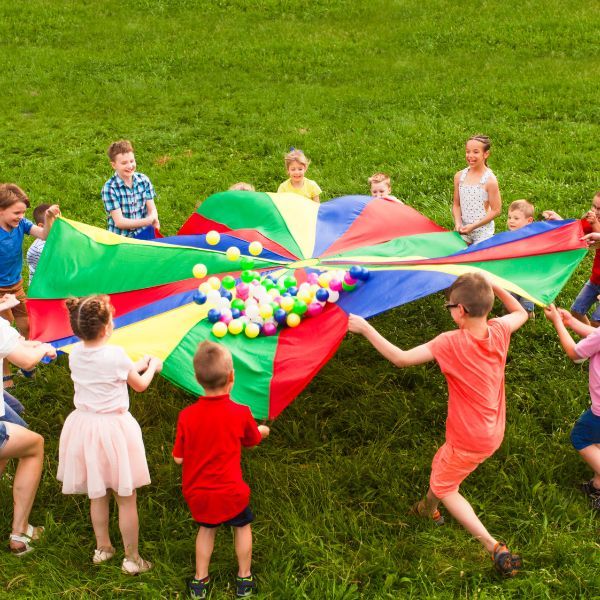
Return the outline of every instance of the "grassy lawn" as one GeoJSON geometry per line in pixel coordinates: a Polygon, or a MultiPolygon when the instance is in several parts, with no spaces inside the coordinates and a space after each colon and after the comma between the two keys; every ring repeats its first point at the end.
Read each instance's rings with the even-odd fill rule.
{"type": "MultiPolygon", "coordinates": [[[[103,227],[105,222],[99,191],[111,172],[105,152],[110,142],[123,137],[133,140],[139,170],[149,175],[159,195],[158,206],[164,232],[173,235],[200,200],[240,180],[250,181],[261,191],[274,191],[285,178],[283,156],[290,146],[301,147],[313,161],[308,173],[324,190],[323,199],[368,191],[366,178],[379,169],[391,173],[395,194],[444,226],[451,227],[452,175],[464,165],[463,143],[472,133],[485,132],[494,140],[490,165],[498,177],[505,207],[496,227],[502,230],[509,202],[528,197],[540,211],[551,208],[570,218],[583,214],[598,187],[599,66],[597,5],[556,0],[499,2],[320,0],[299,5],[288,0],[151,0],[113,1],[31,0],[0,3],[0,180],[18,182],[35,204],[58,200],[65,216],[103,227]]],[[[507,429],[504,444],[464,485],[464,492],[491,531],[523,555],[527,570],[513,581],[498,580],[484,551],[450,518],[442,529],[407,515],[409,507],[427,488],[431,458],[443,438],[446,403],[445,381],[435,364],[400,371],[388,364],[362,339],[350,338],[294,404],[273,424],[270,440],[243,458],[256,512],[254,565],[264,599],[434,598],[600,598],[599,521],[575,486],[590,474],[569,443],[569,429],[588,403],[587,366],[574,366],[563,355],[553,330],[539,315],[514,336],[507,369],[507,429]]],[[[185,598],[185,580],[193,574],[194,527],[180,493],[180,469],[169,459],[177,412],[192,399],[160,379],[144,395],[132,394],[132,412],[142,426],[153,483],[139,492],[141,552],[157,564],[154,571],[135,579],[121,575],[118,560],[97,569],[91,563],[94,544],[86,497],[63,497],[55,477],[59,431],[72,406],[72,385],[65,359],[40,370],[34,382],[19,381],[14,393],[27,405],[29,425],[46,438],[46,466],[31,521],[47,525],[47,535],[34,554],[21,560],[0,552],[0,596],[18,598],[185,598]]],[[[453,325],[437,296],[399,308],[374,320],[375,325],[403,348],[421,343],[453,325]]],[[[220,531],[213,560],[214,599],[233,598],[232,578],[236,568],[230,532],[220,531]]],[[[11,484],[7,476],[0,480],[0,533],[10,531],[11,484]]],[[[567,307],[589,274],[591,260],[586,259],[558,300],[567,307]]]]}

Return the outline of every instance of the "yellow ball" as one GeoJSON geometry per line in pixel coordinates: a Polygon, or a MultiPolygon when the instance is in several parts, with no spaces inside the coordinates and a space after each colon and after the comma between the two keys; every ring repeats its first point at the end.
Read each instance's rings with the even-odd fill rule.
{"type": "Polygon", "coordinates": [[[279,296],[280,295],[280,291],[276,288],[271,288],[273,289],[268,290],[267,294],[273,299],[279,296]]]}
{"type": "Polygon", "coordinates": [[[206,235],[206,242],[210,245],[216,245],[219,243],[220,239],[220,235],[217,231],[213,230],[210,230],[206,235]]]}
{"type": "Polygon", "coordinates": [[[294,313],[291,313],[287,315],[286,320],[288,326],[294,328],[292,327],[297,327],[300,323],[301,322],[301,318],[298,314],[294,313]]]}
{"type": "Polygon", "coordinates": [[[202,278],[206,276],[208,271],[206,265],[200,263],[195,265],[194,266],[192,270],[193,276],[197,278],[202,278]]]}
{"type": "Polygon", "coordinates": [[[213,289],[209,282],[205,281],[199,285],[198,290],[203,293],[206,294],[211,290],[213,289]]]}
{"type": "Polygon", "coordinates": [[[232,319],[229,323],[228,328],[229,332],[234,335],[237,335],[242,332],[243,328],[244,328],[243,323],[240,319],[232,319]]]}
{"type": "Polygon", "coordinates": [[[226,255],[227,259],[231,261],[235,261],[239,260],[240,256],[241,253],[239,248],[234,246],[227,248],[226,255]]]}
{"type": "Polygon", "coordinates": [[[320,286],[324,288],[328,288],[331,277],[329,274],[323,273],[318,277],[318,282],[320,286]]]}
{"type": "Polygon", "coordinates": [[[303,291],[305,290],[298,292],[297,297],[299,299],[303,301],[308,304],[312,301],[312,296],[309,291],[303,291]]]}
{"type": "Polygon", "coordinates": [[[208,278],[208,283],[211,288],[215,290],[219,290],[221,286],[221,282],[218,277],[212,277],[208,278]]]}
{"type": "Polygon", "coordinates": [[[260,316],[264,319],[266,319],[270,318],[273,314],[273,309],[271,305],[267,304],[261,304],[259,307],[259,312],[260,316]]]}
{"type": "Polygon", "coordinates": [[[259,335],[260,329],[258,325],[255,323],[251,322],[247,324],[245,329],[245,333],[248,338],[255,338],[259,335]]]}
{"type": "Polygon", "coordinates": [[[294,305],[294,300],[293,298],[289,296],[284,296],[286,297],[282,297],[280,304],[281,308],[285,310],[286,312],[290,312],[292,309],[294,305]]]}
{"type": "Polygon", "coordinates": [[[263,251],[263,247],[261,243],[257,241],[255,241],[250,243],[249,247],[249,251],[251,255],[256,256],[260,255],[263,251]]]}
{"type": "Polygon", "coordinates": [[[214,324],[212,328],[212,332],[215,337],[220,338],[224,337],[227,333],[228,331],[228,327],[224,322],[220,321],[219,321],[215,323],[214,324]]]}

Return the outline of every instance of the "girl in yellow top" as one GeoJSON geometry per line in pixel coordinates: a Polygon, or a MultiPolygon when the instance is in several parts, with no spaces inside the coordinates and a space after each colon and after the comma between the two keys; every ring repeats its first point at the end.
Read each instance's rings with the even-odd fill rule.
{"type": "Polygon", "coordinates": [[[305,173],[308,168],[310,162],[301,149],[292,149],[285,157],[285,163],[289,178],[278,187],[278,193],[293,193],[298,194],[316,202],[320,202],[320,197],[321,189],[315,181],[305,178],[305,173]]]}

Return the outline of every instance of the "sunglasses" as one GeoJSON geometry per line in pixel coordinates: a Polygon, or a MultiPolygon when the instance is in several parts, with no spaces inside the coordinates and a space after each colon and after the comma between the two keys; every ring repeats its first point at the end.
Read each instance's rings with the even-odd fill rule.
{"type": "Polygon", "coordinates": [[[468,314],[469,310],[462,305],[456,303],[452,303],[446,302],[444,305],[445,308],[449,310],[456,307],[461,306],[463,307],[464,312],[468,314]]]}

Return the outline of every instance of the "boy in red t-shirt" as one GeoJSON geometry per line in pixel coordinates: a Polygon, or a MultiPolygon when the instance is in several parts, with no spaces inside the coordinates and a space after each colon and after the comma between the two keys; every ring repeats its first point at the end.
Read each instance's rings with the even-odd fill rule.
{"type": "Polygon", "coordinates": [[[256,591],[256,583],[251,572],[252,536],[250,524],[254,518],[249,506],[250,489],[243,480],[240,461],[242,446],[254,446],[269,435],[269,428],[263,425],[257,426],[248,407],[234,403],[229,397],[234,381],[234,372],[231,354],[225,347],[212,342],[199,343],[194,359],[195,376],[205,391],[205,396],[199,398],[196,403],[182,410],[179,416],[173,454],[175,462],[183,465],[182,486],[184,497],[199,528],[196,540],[196,577],[188,584],[192,598],[207,598],[209,577],[208,570],[217,529],[221,524],[234,527],[234,540],[239,569],[236,583],[237,597],[248,597],[256,591]]]}
{"type": "Polygon", "coordinates": [[[498,449],[503,439],[505,423],[505,404],[504,371],[511,334],[527,321],[527,313],[515,298],[502,289],[491,285],[482,274],[469,273],[459,277],[447,291],[447,308],[459,329],[441,334],[429,342],[404,352],[388,341],[361,317],[349,315],[349,331],[364,335],[381,354],[397,366],[402,367],[417,365],[433,360],[437,361],[447,381],[449,394],[445,442],[438,450],[433,460],[429,488],[426,498],[415,505],[414,510],[418,515],[430,517],[438,524],[444,524],[438,506],[441,501],[451,515],[458,521],[490,552],[496,568],[503,575],[512,576],[523,567],[520,557],[511,553],[506,546],[492,537],[481,522],[468,502],[458,491],[463,480],[498,449]],[[500,299],[508,312],[505,316],[487,321],[487,317],[494,303],[494,294],[500,299]]]}

